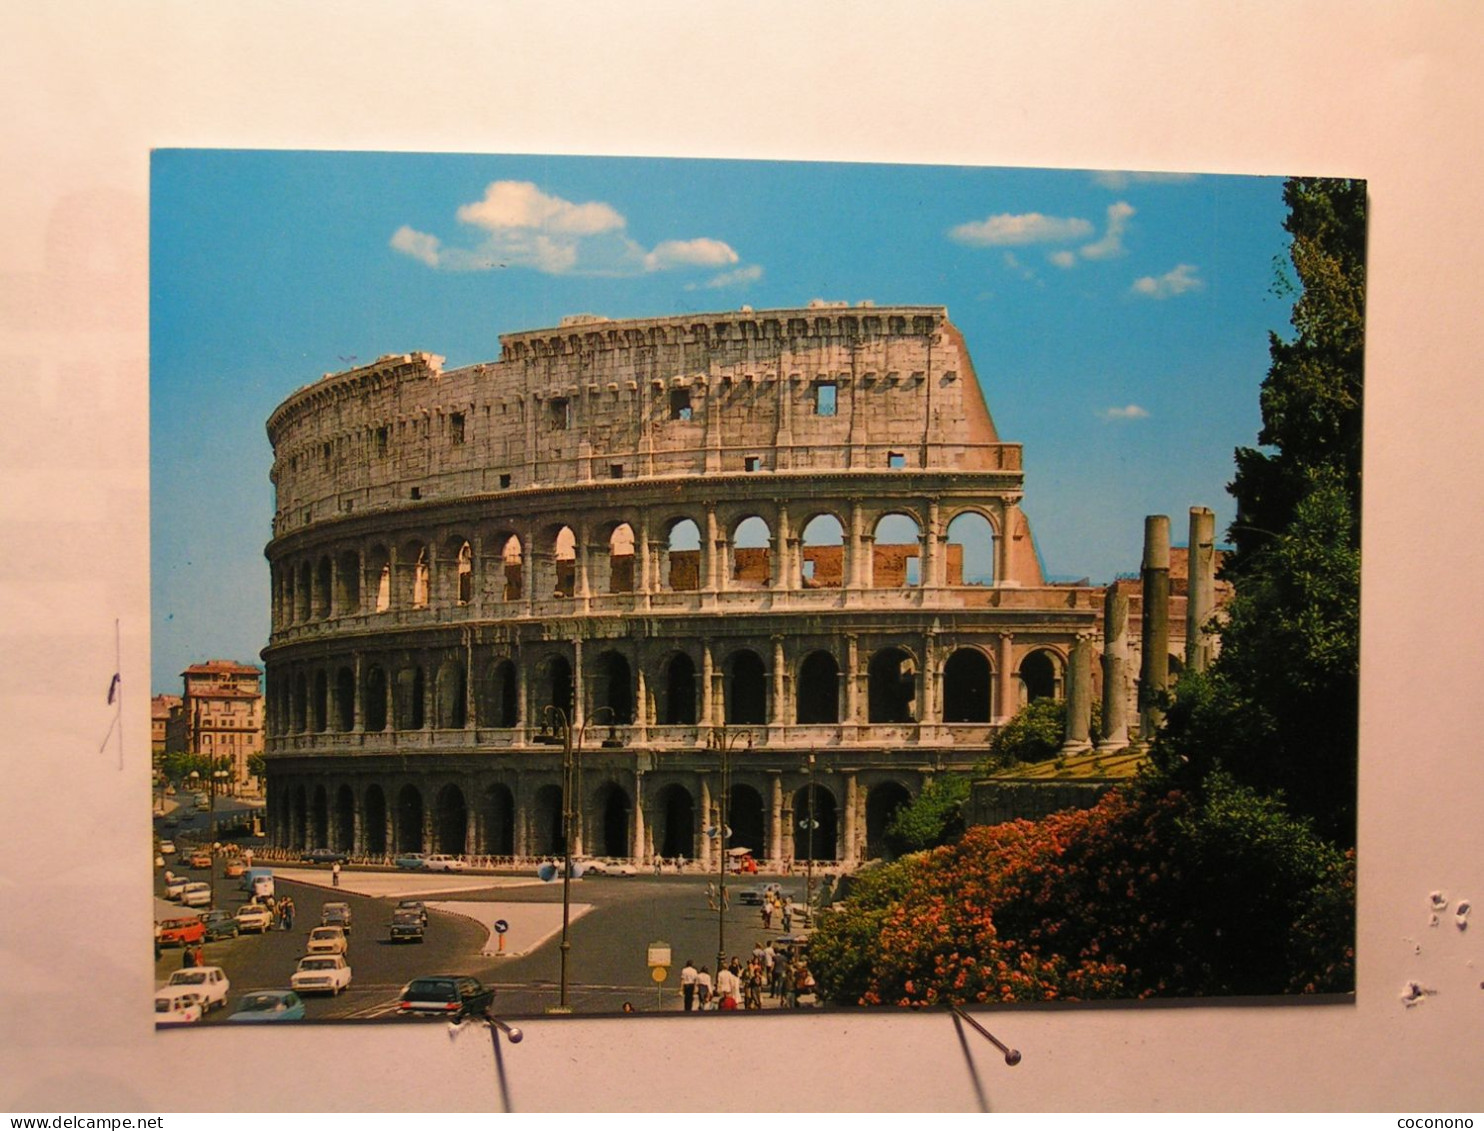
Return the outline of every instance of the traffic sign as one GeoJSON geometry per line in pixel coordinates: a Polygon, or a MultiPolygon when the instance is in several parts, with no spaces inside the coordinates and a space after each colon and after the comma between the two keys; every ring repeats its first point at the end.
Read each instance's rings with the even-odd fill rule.
{"type": "Polygon", "coordinates": [[[651,971],[651,979],[657,983],[662,983],[666,980],[667,974],[667,968],[663,966],[654,966],[651,971]]]}
{"type": "Polygon", "coordinates": [[[507,921],[503,919],[497,919],[492,926],[497,933],[502,935],[508,931],[509,925],[507,921]]]}

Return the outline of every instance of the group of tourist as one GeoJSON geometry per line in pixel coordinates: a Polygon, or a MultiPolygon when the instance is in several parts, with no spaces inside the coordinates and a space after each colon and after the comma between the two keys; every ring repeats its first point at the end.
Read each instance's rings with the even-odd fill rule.
{"type": "Polygon", "coordinates": [[[803,953],[778,953],[770,941],[758,941],[746,962],[735,956],[713,976],[705,964],[698,968],[688,959],[680,974],[684,1012],[711,1011],[761,1010],[765,993],[785,1008],[798,1008],[800,997],[815,994],[815,981],[803,953]]]}

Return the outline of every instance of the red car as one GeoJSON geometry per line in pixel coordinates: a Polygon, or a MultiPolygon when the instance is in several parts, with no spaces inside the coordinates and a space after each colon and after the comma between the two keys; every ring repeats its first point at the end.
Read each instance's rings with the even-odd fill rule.
{"type": "Polygon", "coordinates": [[[159,923],[160,931],[159,941],[161,945],[191,945],[205,941],[205,925],[199,916],[163,920],[159,923]]]}

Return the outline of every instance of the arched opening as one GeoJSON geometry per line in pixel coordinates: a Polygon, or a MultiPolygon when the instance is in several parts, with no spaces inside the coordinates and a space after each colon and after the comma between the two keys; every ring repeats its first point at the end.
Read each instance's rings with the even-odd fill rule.
{"type": "Polygon", "coordinates": [[[871,788],[868,793],[866,809],[867,859],[883,859],[890,855],[884,838],[886,829],[899,810],[911,802],[911,796],[906,788],[896,782],[887,782],[871,788]]]}
{"type": "Polygon", "coordinates": [[[304,785],[297,785],[292,792],[290,805],[290,828],[291,848],[304,849],[308,838],[308,808],[306,792],[304,785]]]}
{"type": "Polygon", "coordinates": [[[322,556],[319,560],[316,571],[315,602],[315,616],[321,619],[328,619],[331,613],[332,587],[333,568],[329,556],[322,556]]]}
{"type": "Polygon", "coordinates": [[[355,702],[355,679],[353,670],[347,666],[343,666],[338,669],[336,676],[335,703],[335,729],[341,732],[348,732],[354,728],[355,702]]]}
{"type": "Polygon", "coordinates": [[[758,790],[749,785],[733,783],[729,794],[728,825],[731,830],[728,848],[749,848],[755,857],[763,857],[766,853],[766,843],[763,799],[758,790]]]}
{"type": "Polygon", "coordinates": [[[635,591],[635,539],[633,531],[628,523],[618,525],[609,538],[609,574],[608,593],[625,593],[635,591]]]}
{"type": "Polygon", "coordinates": [[[334,836],[328,846],[338,851],[349,852],[354,849],[354,796],[349,786],[342,784],[336,792],[334,828],[334,836]]]}
{"type": "Polygon", "coordinates": [[[296,621],[302,623],[310,619],[311,603],[312,573],[309,562],[302,562],[299,567],[296,599],[295,616],[296,621]]]}
{"type": "Polygon", "coordinates": [[[464,541],[458,549],[456,560],[456,602],[461,605],[468,605],[473,600],[473,557],[472,548],[469,542],[464,541]]]}
{"type": "Polygon", "coordinates": [[[321,669],[314,674],[313,694],[311,705],[310,729],[316,733],[322,733],[327,729],[328,717],[328,678],[325,670],[321,669]]]}
{"type": "Polygon", "coordinates": [[[700,531],[696,523],[689,519],[681,519],[672,525],[668,534],[665,568],[663,574],[666,588],[673,591],[695,591],[701,589],[700,550],[700,531]]]}
{"type": "Polygon", "coordinates": [[[868,705],[870,723],[910,723],[915,721],[916,661],[901,648],[885,648],[872,656],[868,671],[869,686],[868,705]]]}
{"type": "Polygon", "coordinates": [[[484,799],[485,827],[484,833],[485,841],[483,852],[497,856],[511,856],[515,855],[514,834],[514,799],[511,790],[505,785],[496,784],[487,788],[484,799]]]}
{"type": "Polygon", "coordinates": [[[477,709],[480,726],[509,729],[517,725],[518,703],[515,666],[509,659],[500,659],[489,665],[480,689],[480,697],[477,709]]]}
{"type": "Polygon", "coordinates": [[[670,784],[661,789],[656,799],[655,810],[655,842],[660,855],[667,858],[690,857],[694,856],[695,816],[694,803],[689,791],[677,784],[670,784]]]}
{"type": "Polygon", "coordinates": [[[832,792],[817,783],[812,789],[807,785],[799,789],[794,796],[795,833],[794,838],[794,860],[799,861],[827,861],[835,859],[837,836],[836,806],[832,792]]]}
{"type": "Polygon", "coordinates": [[[387,680],[384,670],[379,666],[373,665],[366,670],[363,716],[364,727],[367,731],[376,732],[385,731],[387,723],[387,680]]]}
{"type": "Polygon", "coordinates": [[[463,664],[455,660],[447,660],[440,666],[435,685],[435,698],[436,724],[438,729],[463,729],[467,722],[467,699],[466,674],[463,664]]]}
{"type": "Polygon", "coordinates": [[[292,684],[293,691],[291,704],[292,722],[292,728],[295,733],[303,733],[306,729],[308,700],[307,679],[302,670],[294,673],[292,684]]]}
{"type": "Polygon", "coordinates": [[[336,604],[339,614],[343,616],[354,615],[360,613],[361,567],[360,555],[354,550],[343,552],[338,559],[338,576],[336,596],[336,604]]]}
{"type": "Polygon", "coordinates": [[[555,569],[554,596],[560,598],[570,598],[575,594],[576,572],[576,540],[574,532],[567,526],[562,526],[554,538],[553,561],[555,569]]]}
{"type": "Polygon", "coordinates": [[[832,514],[821,514],[810,520],[803,529],[801,540],[800,584],[802,588],[841,588],[844,583],[844,532],[841,522],[832,514]]]}
{"type": "Polygon", "coordinates": [[[697,690],[695,666],[688,654],[678,653],[670,659],[665,669],[664,694],[659,713],[661,725],[682,726],[695,725],[697,720],[697,690]]]}
{"type": "Polygon", "coordinates": [[[995,575],[993,527],[984,516],[975,512],[965,512],[955,517],[946,528],[946,584],[952,586],[974,585],[985,586],[993,584],[995,575]]]}
{"type": "Polygon", "coordinates": [[[435,805],[435,837],[436,851],[452,855],[462,855],[466,852],[467,824],[467,805],[462,791],[455,784],[446,784],[438,793],[435,805]]]}
{"type": "Polygon", "coordinates": [[[564,853],[564,842],[562,812],[562,790],[560,786],[547,784],[537,789],[533,801],[532,824],[532,848],[535,855],[540,856],[560,855],[564,853]]]}
{"type": "Polygon", "coordinates": [[[419,730],[425,726],[425,681],[421,667],[402,668],[396,675],[394,702],[394,722],[396,730],[419,730]]]}
{"type": "Polygon", "coordinates": [[[761,725],[766,723],[767,699],[767,678],[763,660],[754,652],[743,648],[729,657],[725,670],[725,722],[729,725],[761,725]]]}
{"type": "Polygon", "coordinates": [[[595,855],[610,857],[630,857],[630,824],[631,804],[627,793],[615,783],[609,782],[601,786],[598,792],[597,803],[599,822],[597,844],[593,846],[595,855]]]}
{"type": "Polygon", "coordinates": [[[387,817],[385,796],[380,786],[373,784],[367,788],[365,795],[362,831],[365,850],[368,854],[375,856],[384,856],[387,852],[387,817]]]}
{"type": "Polygon", "coordinates": [[[286,626],[292,624],[294,619],[296,598],[295,591],[295,578],[293,566],[280,564],[281,596],[279,608],[279,619],[281,624],[286,626]]]}
{"type": "Polygon", "coordinates": [[[592,719],[595,725],[630,725],[633,720],[633,681],[629,661],[619,652],[606,652],[599,656],[594,666],[594,697],[592,719]]]}
{"type": "Polygon", "coordinates": [[[745,589],[757,589],[767,587],[771,581],[771,532],[767,523],[759,516],[749,516],[738,525],[732,535],[731,574],[731,583],[734,588],[745,589]]]}
{"type": "Polygon", "coordinates": [[[505,542],[501,552],[502,584],[502,599],[507,602],[520,599],[523,592],[523,569],[522,546],[518,536],[511,535],[505,542]]]}
{"type": "Polygon", "coordinates": [[[1024,703],[1046,698],[1059,698],[1060,683],[1059,666],[1051,654],[1043,650],[1030,652],[1022,661],[1019,671],[1024,694],[1024,703]]]}
{"type": "Polygon", "coordinates": [[[797,708],[797,722],[801,724],[834,724],[839,722],[839,706],[840,690],[838,665],[833,655],[824,651],[815,651],[806,656],[800,667],[796,694],[797,708]]]}
{"type": "Polygon", "coordinates": [[[415,541],[406,544],[402,549],[401,562],[403,576],[399,603],[414,609],[422,609],[428,607],[430,591],[428,550],[426,544],[415,541]]]}
{"type": "Polygon", "coordinates": [[[875,526],[871,559],[872,567],[871,586],[875,588],[892,588],[913,587],[921,584],[921,533],[916,521],[905,514],[890,514],[882,517],[875,526]]]}
{"type": "Polygon", "coordinates": [[[368,579],[375,592],[374,608],[377,613],[387,612],[390,608],[392,585],[390,556],[385,547],[375,546],[372,551],[368,561],[368,579]]]}
{"type": "Polygon", "coordinates": [[[315,785],[310,815],[311,847],[327,847],[329,840],[329,809],[327,792],[323,785],[315,785]]]}
{"type": "Polygon", "coordinates": [[[988,658],[976,648],[963,648],[954,652],[948,659],[944,667],[943,702],[943,722],[948,723],[988,723],[992,716],[991,690],[993,682],[988,658]]]}
{"type": "Polygon", "coordinates": [[[423,835],[423,802],[419,791],[413,785],[406,785],[399,791],[394,822],[395,852],[420,852],[424,850],[423,835]]]}
{"type": "Polygon", "coordinates": [[[538,670],[537,684],[534,698],[538,709],[535,721],[543,725],[553,721],[550,715],[559,710],[570,722],[572,718],[574,698],[574,683],[570,662],[563,655],[554,655],[547,658],[538,670]]]}

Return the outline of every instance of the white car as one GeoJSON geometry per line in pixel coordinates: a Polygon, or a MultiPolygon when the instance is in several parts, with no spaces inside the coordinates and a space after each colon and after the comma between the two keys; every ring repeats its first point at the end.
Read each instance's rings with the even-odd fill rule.
{"type": "Polygon", "coordinates": [[[237,912],[235,916],[240,932],[255,932],[260,934],[265,933],[272,927],[273,915],[265,905],[250,903],[243,905],[237,912]]]}
{"type": "Polygon", "coordinates": [[[184,876],[177,876],[166,874],[165,895],[168,900],[179,900],[188,884],[195,882],[184,876]]]}
{"type": "Polygon", "coordinates": [[[225,1007],[230,984],[224,969],[214,966],[199,966],[174,971],[165,989],[181,988],[200,995],[204,1011],[225,1007]]]}
{"type": "Polygon", "coordinates": [[[352,972],[343,955],[344,954],[311,954],[302,958],[290,980],[290,987],[298,993],[325,992],[336,996],[350,985],[352,972]]]}
{"type": "Polygon", "coordinates": [[[467,870],[468,866],[463,860],[455,856],[440,854],[434,854],[426,857],[423,866],[423,870],[431,872],[450,872],[467,870]]]}
{"type": "Polygon", "coordinates": [[[336,926],[321,926],[311,930],[306,950],[311,955],[325,954],[344,955],[348,950],[348,942],[343,928],[336,926]]]}
{"type": "Polygon", "coordinates": [[[166,986],[157,992],[154,999],[155,1026],[191,1023],[200,1021],[204,1015],[201,995],[192,988],[166,986]]]}
{"type": "Polygon", "coordinates": [[[196,881],[185,884],[181,892],[180,901],[183,906],[194,907],[211,907],[212,897],[211,885],[206,882],[196,881]]]}
{"type": "Polygon", "coordinates": [[[170,840],[162,840],[158,849],[160,854],[165,855],[174,854],[177,850],[175,844],[170,840]]]}

